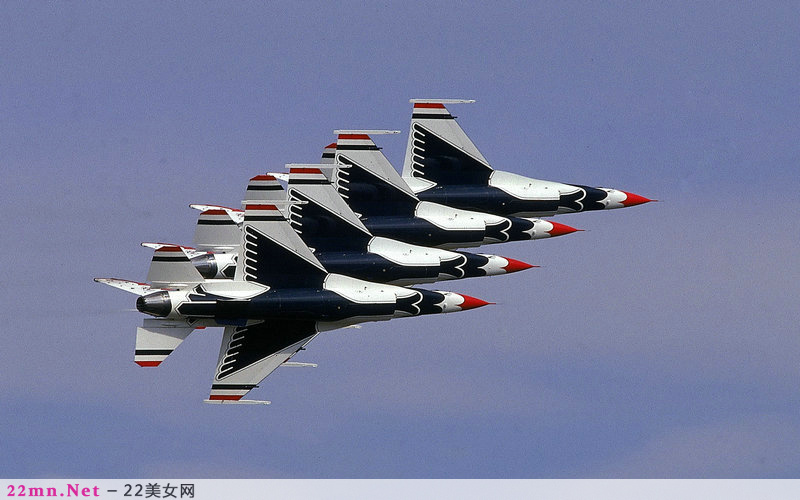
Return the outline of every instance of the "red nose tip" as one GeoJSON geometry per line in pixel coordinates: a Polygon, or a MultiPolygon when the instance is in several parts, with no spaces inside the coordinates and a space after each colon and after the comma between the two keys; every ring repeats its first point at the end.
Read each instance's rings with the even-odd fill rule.
{"type": "Polygon", "coordinates": [[[622,205],[626,207],[638,205],[646,203],[653,201],[653,200],[631,193],[626,192],[622,192],[626,194],[626,200],[622,201],[622,205]]]}
{"type": "Polygon", "coordinates": [[[553,237],[569,234],[580,230],[567,225],[555,222],[549,221],[553,226],[553,229],[547,232],[553,237]]]}
{"type": "Polygon", "coordinates": [[[481,307],[486,305],[493,304],[467,295],[460,294],[464,299],[463,303],[458,306],[463,310],[466,310],[481,307]]]}
{"type": "Polygon", "coordinates": [[[538,267],[529,264],[525,262],[513,259],[506,257],[502,257],[508,261],[508,264],[502,268],[508,273],[511,273],[528,269],[534,267],[538,267]]]}

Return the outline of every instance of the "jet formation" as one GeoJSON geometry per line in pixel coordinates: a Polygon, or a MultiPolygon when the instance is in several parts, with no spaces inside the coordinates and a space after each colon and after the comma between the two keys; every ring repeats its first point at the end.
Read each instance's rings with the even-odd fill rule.
{"type": "Polygon", "coordinates": [[[534,179],[492,168],[445,106],[475,101],[412,99],[413,111],[402,175],[394,168],[371,137],[396,130],[336,130],[337,140],[323,149],[321,164],[286,164],[288,172],[259,174],[250,179],[240,209],[219,205],[191,204],[199,213],[192,247],[169,243],[141,243],[154,251],[145,283],[114,278],[94,278],[98,282],[138,295],[135,308],[149,317],[137,328],[134,361],[142,367],[158,367],[196,328],[223,327],[223,337],[207,403],[269,404],[268,400],[242,399],[279,366],[317,366],[290,360],[321,332],[356,326],[361,323],[466,311],[491,303],[456,292],[420,288],[413,285],[508,274],[536,267],[509,257],[461,250],[513,241],[549,239],[579,231],[569,226],[542,218],[567,213],[622,208],[653,201],[626,191],[534,179]]]}

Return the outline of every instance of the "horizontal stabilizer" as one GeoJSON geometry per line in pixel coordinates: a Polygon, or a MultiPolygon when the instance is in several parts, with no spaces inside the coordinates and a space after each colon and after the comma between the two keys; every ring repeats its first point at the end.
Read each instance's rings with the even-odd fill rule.
{"type": "Polygon", "coordinates": [[[141,296],[143,296],[159,289],[152,288],[149,284],[114,278],[94,278],[94,281],[100,283],[104,284],[141,296]]]}
{"type": "Polygon", "coordinates": [[[182,321],[172,321],[156,319],[145,319],[142,327],[137,328],[135,352],[135,362],[142,367],[156,367],[179,346],[195,328],[182,321]]]}
{"type": "Polygon", "coordinates": [[[287,361],[283,363],[279,366],[292,367],[310,367],[315,368],[319,366],[315,363],[313,363],[295,362],[287,361]]]}

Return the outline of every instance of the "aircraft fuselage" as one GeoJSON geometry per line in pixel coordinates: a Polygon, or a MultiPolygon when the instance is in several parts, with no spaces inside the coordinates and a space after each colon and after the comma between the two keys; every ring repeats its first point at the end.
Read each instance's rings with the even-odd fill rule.
{"type": "Polygon", "coordinates": [[[219,325],[244,325],[248,321],[275,318],[297,319],[333,322],[355,319],[359,322],[456,311],[464,309],[463,304],[470,302],[467,297],[459,294],[400,287],[392,285],[373,283],[337,274],[329,274],[325,280],[316,287],[277,289],[266,287],[257,288],[248,282],[208,281],[191,289],[159,291],[139,297],[136,304],[138,310],[153,317],[187,320],[212,320],[219,325]]]}
{"type": "Polygon", "coordinates": [[[463,209],[505,216],[528,217],[539,217],[593,210],[604,210],[608,205],[602,202],[610,197],[606,190],[584,186],[573,186],[569,192],[558,193],[554,196],[522,198],[497,187],[488,185],[438,185],[415,194],[422,200],[437,203],[463,209]]]}

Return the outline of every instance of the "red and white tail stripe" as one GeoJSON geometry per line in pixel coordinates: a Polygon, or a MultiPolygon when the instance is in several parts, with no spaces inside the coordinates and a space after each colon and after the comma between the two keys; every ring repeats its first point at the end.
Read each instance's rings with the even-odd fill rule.
{"type": "Polygon", "coordinates": [[[162,350],[164,351],[157,354],[143,354],[135,353],[135,363],[142,367],[155,367],[159,366],[161,362],[163,362],[166,357],[174,351],[171,350],[162,350]]]}
{"type": "MultiPolygon", "coordinates": [[[[157,244],[158,246],[155,250],[153,260],[176,261],[188,261],[189,258],[184,248],[178,245],[166,244],[157,244]]],[[[143,246],[147,246],[144,243],[143,246]]]]}
{"type": "Polygon", "coordinates": [[[245,204],[245,222],[262,220],[260,221],[285,220],[285,218],[277,206],[273,204],[245,204]]]}
{"type": "Polygon", "coordinates": [[[202,250],[215,252],[230,252],[240,245],[241,234],[238,227],[244,221],[244,214],[243,210],[214,205],[208,205],[192,204],[191,207],[201,211],[196,225],[193,244],[202,250]]]}
{"type": "Polygon", "coordinates": [[[323,149],[321,164],[331,164],[335,163],[336,143],[332,143],[328,145],[323,149]]]}
{"type": "Polygon", "coordinates": [[[202,212],[198,218],[197,225],[236,225],[237,221],[232,217],[230,212],[222,209],[210,209],[202,212]]]}
{"type": "Polygon", "coordinates": [[[249,385],[221,384],[213,384],[210,392],[209,401],[238,401],[251,390],[257,386],[253,384],[249,385]]]}
{"type": "MultiPolygon", "coordinates": [[[[150,242],[142,242],[140,246],[153,249],[156,251],[153,255],[158,255],[162,250],[166,252],[165,256],[179,256],[178,254],[174,253],[176,248],[182,251],[187,258],[189,259],[208,253],[204,251],[200,251],[192,247],[174,244],[150,242]]],[[[175,260],[174,258],[169,260],[175,260]]]]}
{"type": "Polygon", "coordinates": [[[427,118],[431,119],[440,118],[453,118],[445,106],[445,104],[462,103],[474,103],[474,100],[454,99],[411,99],[410,102],[413,103],[413,111],[412,118],[427,118]]]}
{"type": "Polygon", "coordinates": [[[420,118],[424,117],[429,118],[437,117],[448,118],[452,118],[452,116],[443,104],[439,103],[414,103],[412,118],[420,118]]]}
{"type": "Polygon", "coordinates": [[[201,211],[201,216],[205,215],[209,216],[217,216],[228,215],[235,223],[240,223],[243,217],[243,210],[239,209],[216,205],[196,204],[190,204],[191,208],[201,211]]]}
{"type": "Polygon", "coordinates": [[[369,135],[388,134],[396,134],[400,131],[392,130],[334,130],[337,135],[336,151],[359,150],[375,150],[379,149],[369,135]]]}
{"type": "Polygon", "coordinates": [[[190,252],[198,255],[206,252],[197,252],[193,250],[186,250],[182,247],[177,245],[157,244],[158,248],[154,252],[146,280],[154,286],[172,288],[204,281],[204,279],[190,261],[190,252]]]}
{"type": "Polygon", "coordinates": [[[248,184],[245,196],[245,201],[276,201],[285,200],[286,196],[282,186],[276,177],[270,174],[263,174],[251,178],[248,184]]]}
{"type": "Polygon", "coordinates": [[[340,151],[358,149],[376,149],[377,147],[368,134],[361,134],[347,133],[345,134],[339,134],[337,138],[336,149],[340,151]]]}
{"type": "Polygon", "coordinates": [[[289,184],[330,184],[330,176],[332,172],[332,167],[325,165],[310,165],[290,164],[286,165],[289,169],[289,184]]]}

